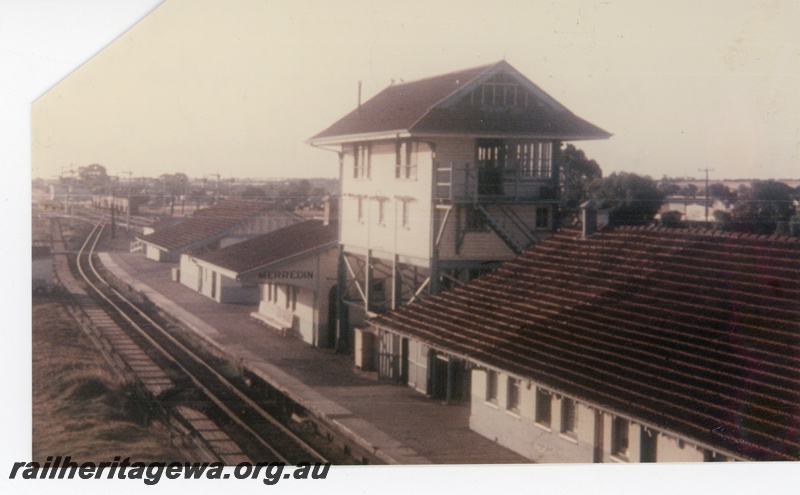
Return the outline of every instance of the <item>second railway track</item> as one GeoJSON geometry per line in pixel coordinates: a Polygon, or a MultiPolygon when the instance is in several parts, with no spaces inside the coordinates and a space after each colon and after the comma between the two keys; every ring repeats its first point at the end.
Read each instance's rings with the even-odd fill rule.
{"type": "Polygon", "coordinates": [[[101,307],[124,328],[131,333],[130,337],[146,348],[153,359],[169,367],[171,375],[178,377],[177,381],[186,384],[192,401],[201,405],[207,415],[223,427],[236,442],[247,457],[255,462],[283,462],[292,466],[302,462],[328,462],[326,458],[287,427],[271,415],[267,410],[190,348],[174,337],[168,330],[111,285],[102,275],[94,263],[94,251],[102,235],[105,226],[103,221],[99,221],[88,236],[77,254],[76,269],[80,278],[85,281],[88,291],[101,307]]]}

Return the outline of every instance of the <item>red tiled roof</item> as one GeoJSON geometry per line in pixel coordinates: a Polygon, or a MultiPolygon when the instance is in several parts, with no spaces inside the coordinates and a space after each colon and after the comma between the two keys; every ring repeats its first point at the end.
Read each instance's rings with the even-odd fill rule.
{"type": "Polygon", "coordinates": [[[736,236],[662,229],[618,228],[595,234],[587,240],[578,240],[576,232],[562,232],[472,283],[374,318],[374,325],[423,341],[434,347],[525,378],[652,425],[754,460],[800,460],[800,243],[797,239],[736,236]]]}
{"type": "MultiPolygon", "coordinates": [[[[518,74],[510,65],[502,61],[495,64],[460,71],[412,82],[390,86],[357,108],[325,130],[312,137],[311,141],[327,138],[393,131],[403,131],[429,133],[490,133],[538,135],[556,138],[587,139],[611,137],[609,133],[576,116],[536,87],[537,96],[542,104],[523,109],[497,111],[472,105],[465,101],[444,105],[439,105],[460,90],[467,96],[471,89],[464,89],[471,82],[490,72],[501,70],[518,74]]],[[[524,80],[534,87],[530,81],[524,80]]]]}
{"type": "Polygon", "coordinates": [[[307,220],[209,253],[205,255],[195,257],[204,261],[240,274],[267,266],[298,255],[330,245],[335,245],[338,241],[338,222],[332,221],[326,227],[321,220],[307,220]]]}
{"type": "Polygon", "coordinates": [[[234,227],[257,214],[275,208],[271,202],[252,200],[230,199],[221,202],[216,205],[198,211],[184,221],[172,226],[167,226],[158,230],[151,234],[140,236],[140,240],[168,250],[176,250],[199,243],[206,240],[210,241],[215,239],[234,227]]]}

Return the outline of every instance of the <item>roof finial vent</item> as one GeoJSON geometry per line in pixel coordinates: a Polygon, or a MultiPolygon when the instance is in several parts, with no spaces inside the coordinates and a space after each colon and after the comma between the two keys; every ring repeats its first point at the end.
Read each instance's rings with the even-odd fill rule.
{"type": "Polygon", "coordinates": [[[597,231],[597,212],[596,203],[591,199],[580,205],[582,213],[582,239],[586,239],[597,231]]]}

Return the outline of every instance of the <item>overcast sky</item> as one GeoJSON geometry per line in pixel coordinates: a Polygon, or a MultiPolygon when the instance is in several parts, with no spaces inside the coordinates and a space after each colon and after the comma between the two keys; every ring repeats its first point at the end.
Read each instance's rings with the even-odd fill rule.
{"type": "Polygon", "coordinates": [[[36,84],[43,94],[33,105],[33,176],[53,177],[66,168],[101,163],[114,175],[130,170],[136,175],[182,172],[194,177],[215,173],[239,177],[332,176],[338,172],[334,155],[306,146],[306,140],[348,112],[356,105],[358,80],[362,80],[365,100],[394,81],[407,81],[505,59],[578,115],[614,134],[609,141],[577,143],[609,173],[622,170],[654,176],[700,176],[699,168],[713,167],[712,178],[798,178],[800,171],[800,2],[792,1],[536,1],[312,1],[220,0],[116,1],[114,10],[93,1],[75,0],[64,3],[84,6],[63,19],[28,19],[39,28],[42,60],[74,43],[70,65],[36,84]],[[109,18],[119,30],[94,33],[88,43],[82,33],[109,18]]]}

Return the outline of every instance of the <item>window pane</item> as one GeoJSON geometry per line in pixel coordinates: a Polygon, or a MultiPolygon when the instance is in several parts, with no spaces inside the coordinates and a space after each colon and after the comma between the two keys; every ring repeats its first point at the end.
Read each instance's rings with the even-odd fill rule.
{"type": "Polygon", "coordinates": [[[564,398],[561,403],[561,432],[567,434],[574,434],[576,430],[576,406],[574,400],[568,398],[564,398]]]}
{"type": "Polygon", "coordinates": [[[486,377],[486,401],[491,402],[497,402],[497,383],[498,379],[497,374],[494,370],[487,370],[486,377]]]}
{"type": "Polygon", "coordinates": [[[612,423],[612,454],[621,457],[626,457],[628,452],[629,444],[628,432],[629,428],[629,423],[627,419],[616,417],[612,423]]]}
{"type": "Polygon", "coordinates": [[[536,395],[536,401],[535,420],[536,422],[545,426],[550,427],[551,423],[551,397],[549,393],[541,388],[537,388],[536,395]]]}
{"type": "Polygon", "coordinates": [[[514,412],[518,412],[519,408],[519,390],[520,384],[519,380],[509,377],[507,383],[507,410],[514,412]]]}

